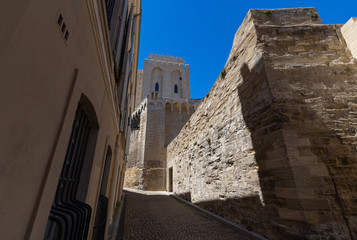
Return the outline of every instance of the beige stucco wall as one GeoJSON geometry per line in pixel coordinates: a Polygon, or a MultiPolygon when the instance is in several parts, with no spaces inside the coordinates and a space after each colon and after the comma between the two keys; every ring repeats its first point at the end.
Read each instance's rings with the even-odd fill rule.
{"type": "MultiPolygon", "coordinates": [[[[82,94],[89,98],[94,107],[98,119],[99,129],[86,201],[92,207],[91,228],[92,229],[107,147],[110,146],[113,151],[112,167],[120,165],[124,167],[116,149],[116,137],[118,133],[118,121],[117,102],[114,86],[113,63],[108,45],[108,34],[105,23],[102,19],[105,7],[102,1],[61,1],[53,2],[24,0],[19,4],[12,1],[2,1],[0,9],[2,20],[1,26],[6,26],[0,38],[0,72],[2,80],[0,84],[0,105],[4,111],[4,117],[0,118],[0,197],[0,239],[42,239],[62,167],[78,102],[82,94]],[[63,17],[69,32],[68,41],[64,39],[57,22],[60,13],[63,17]]],[[[108,183],[108,194],[112,185],[108,183]]],[[[112,168],[111,175],[115,172],[112,168]]]]}

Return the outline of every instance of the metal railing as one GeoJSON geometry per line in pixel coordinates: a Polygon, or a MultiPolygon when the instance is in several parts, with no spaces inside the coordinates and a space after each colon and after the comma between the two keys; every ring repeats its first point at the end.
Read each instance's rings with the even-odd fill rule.
{"type": "Polygon", "coordinates": [[[90,131],[91,129],[86,115],[79,105],[77,110],[75,119],[72,128],[71,136],[69,141],[65,158],[55,196],[50,213],[44,239],[47,240],[81,240],[87,239],[91,214],[91,206],[76,199],[76,196],[80,179],[83,163],[90,131]]]}

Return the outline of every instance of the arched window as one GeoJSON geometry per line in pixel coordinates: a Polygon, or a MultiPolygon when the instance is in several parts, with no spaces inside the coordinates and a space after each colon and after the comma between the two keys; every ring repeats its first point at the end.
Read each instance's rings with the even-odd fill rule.
{"type": "Polygon", "coordinates": [[[178,88],[176,84],[175,83],[174,89],[174,93],[178,93],[178,88]]]}
{"type": "Polygon", "coordinates": [[[155,91],[158,92],[159,90],[159,84],[157,82],[155,85],[155,91]]]}
{"type": "Polygon", "coordinates": [[[97,138],[99,130],[98,119],[94,107],[88,98],[82,94],[76,110],[71,132],[68,143],[66,153],[64,158],[61,172],[57,186],[57,190],[54,198],[48,220],[44,239],[63,239],[62,236],[66,239],[87,239],[88,231],[87,227],[90,223],[92,210],[91,206],[85,203],[89,189],[89,185],[91,178],[91,172],[93,164],[94,152],[96,148],[97,138]],[[69,217],[76,219],[76,232],[65,231],[62,229],[71,229],[69,217]]]}

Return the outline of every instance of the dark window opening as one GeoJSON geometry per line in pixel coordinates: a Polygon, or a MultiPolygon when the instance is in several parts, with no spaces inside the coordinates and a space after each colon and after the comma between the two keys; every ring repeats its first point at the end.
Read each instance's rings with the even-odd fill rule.
{"type": "Polygon", "coordinates": [[[171,192],[173,192],[173,167],[170,167],[169,170],[169,187],[168,191],[171,192]]]}
{"type": "Polygon", "coordinates": [[[110,24],[112,17],[114,9],[115,0],[107,0],[105,1],[106,7],[106,11],[108,24],[109,30],[110,28],[110,24]]]}
{"type": "Polygon", "coordinates": [[[179,80],[182,80],[182,77],[180,75],[179,80]]]}
{"type": "Polygon", "coordinates": [[[178,93],[178,88],[176,84],[174,87],[174,93],[178,93]]]}
{"type": "Polygon", "coordinates": [[[65,34],[65,39],[68,40],[69,34],[69,32],[67,30],[65,34]]]}
{"type": "Polygon", "coordinates": [[[66,24],[64,22],[61,29],[62,33],[64,33],[66,29],[66,24]]]}
{"type": "Polygon", "coordinates": [[[157,82],[155,85],[155,91],[158,92],[159,90],[159,84],[157,82]]]}
{"type": "Polygon", "coordinates": [[[110,173],[110,168],[112,157],[112,152],[110,147],[108,147],[107,152],[105,163],[104,170],[102,174],[102,180],[99,198],[98,200],[97,207],[96,215],[94,223],[92,236],[92,240],[97,240],[104,239],[106,223],[107,221],[108,199],[106,196],[107,189],[108,185],[108,181],[110,173]]]}
{"type": "Polygon", "coordinates": [[[60,14],[58,18],[58,21],[57,22],[60,27],[63,21],[63,18],[61,14],[60,14]]]}

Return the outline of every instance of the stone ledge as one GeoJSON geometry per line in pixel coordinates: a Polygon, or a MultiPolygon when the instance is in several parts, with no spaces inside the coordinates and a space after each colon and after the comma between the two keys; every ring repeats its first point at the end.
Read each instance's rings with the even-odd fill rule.
{"type": "Polygon", "coordinates": [[[250,13],[255,25],[305,25],[318,24],[322,24],[321,19],[315,8],[289,8],[287,9],[253,9],[249,10],[249,14],[250,13]]]}

